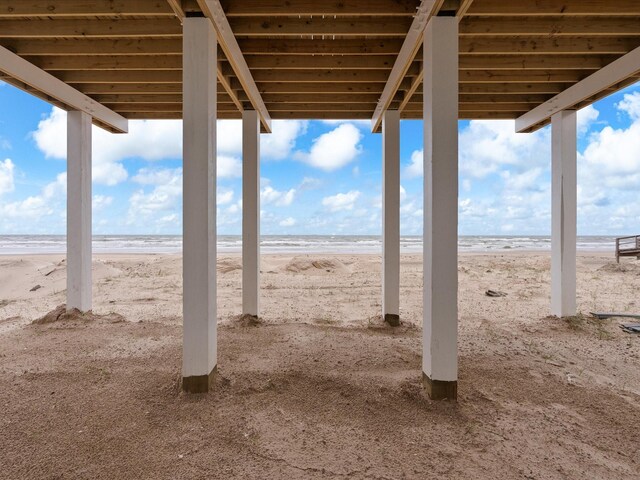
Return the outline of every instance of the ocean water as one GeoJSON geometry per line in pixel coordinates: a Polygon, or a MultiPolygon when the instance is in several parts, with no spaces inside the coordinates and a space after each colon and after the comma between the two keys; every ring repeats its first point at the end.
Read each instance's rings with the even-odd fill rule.
{"type": "MultiPolygon", "coordinates": [[[[381,237],[377,236],[316,235],[302,236],[277,236],[267,235],[261,237],[261,252],[266,253],[380,253],[382,249],[381,237]]],[[[179,254],[182,250],[182,237],[165,235],[95,235],[93,239],[93,251],[97,253],[168,253],[179,254]]],[[[549,236],[460,236],[459,241],[459,252],[550,251],[551,241],[549,236]]],[[[66,253],[66,236],[30,235],[0,235],[0,254],[25,254],[66,253]]],[[[610,252],[615,251],[615,237],[601,236],[578,236],[577,247],[579,251],[610,252]]],[[[222,253],[241,252],[241,236],[218,236],[218,251],[222,253]]],[[[401,252],[406,253],[422,253],[422,236],[402,236],[401,241],[401,252]]]]}

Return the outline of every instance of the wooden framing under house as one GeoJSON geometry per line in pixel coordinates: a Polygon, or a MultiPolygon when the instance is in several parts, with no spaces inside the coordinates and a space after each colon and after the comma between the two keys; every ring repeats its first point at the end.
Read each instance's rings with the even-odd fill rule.
{"type": "Polygon", "coordinates": [[[519,132],[530,132],[552,123],[553,148],[552,231],[552,313],[562,316],[575,314],[576,110],[640,80],[640,3],[636,0],[401,0],[85,0],[0,0],[0,79],[73,113],[69,117],[69,197],[78,200],[69,206],[69,236],[77,239],[68,245],[70,288],[67,307],[90,308],[90,212],[91,123],[114,132],[126,132],[128,119],[184,119],[184,198],[185,283],[183,387],[190,392],[209,390],[216,366],[215,257],[215,119],[244,119],[243,183],[246,189],[244,235],[246,262],[244,314],[258,315],[259,235],[259,136],[280,119],[365,119],[384,136],[383,225],[384,250],[383,317],[398,324],[399,200],[399,119],[424,119],[425,224],[424,351],[423,372],[430,397],[456,399],[457,385],[457,252],[450,247],[457,241],[457,121],[461,119],[514,119],[519,132]]]}

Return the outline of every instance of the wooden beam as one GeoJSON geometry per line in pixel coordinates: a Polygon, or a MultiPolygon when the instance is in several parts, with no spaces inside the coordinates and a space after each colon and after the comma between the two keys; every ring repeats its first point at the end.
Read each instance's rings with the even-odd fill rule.
{"type": "MultiPolygon", "coordinates": [[[[384,87],[380,83],[366,82],[355,83],[349,82],[329,82],[317,81],[315,82],[307,82],[303,83],[297,82],[280,82],[260,84],[259,87],[263,95],[268,93],[287,94],[314,94],[318,93],[337,94],[343,93],[346,94],[375,93],[379,95],[384,87]]],[[[405,79],[403,85],[408,86],[409,80],[405,79]]]]}
{"type": "Polygon", "coordinates": [[[256,54],[261,55],[340,55],[397,55],[401,48],[403,40],[393,38],[367,39],[340,38],[336,39],[308,38],[308,39],[246,38],[237,40],[244,55],[256,54]]]}
{"type": "Polygon", "coordinates": [[[38,19],[34,20],[26,19],[0,19],[0,38],[34,38],[38,39],[63,37],[68,38],[86,38],[91,37],[95,38],[144,37],[181,37],[182,31],[180,23],[172,17],[157,18],[152,21],[144,19],[67,19],[45,20],[38,19]]]}
{"type": "Polygon", "coordinates": [[[563,110],[572,109],[578,104],[584,101],[617,83],[622,81],[640,72],[640,46],[631,52],[613,62],[537,107],[518,118],[516,122],[516,132],[528,132],[536,130],[549,121],[551,116],[563,110]]]}
{"type": "Polygon", "coordinates": [[[182,70],[182,60],[180,56],[174,55],[118,55],[114,56],[102,55],[89,55],[85,56],[73,55],[67,55],[55,56],[51,55],[43,56],[39,56],[23,55],[24,59],[45,70],[125,70],[182,70]]]}
{"type": "Polygon", "coordinates": [[[44,17],[49,18],[59,16],[78,16],[82,17],[91,16],[117,16],[121,15],[134,16],[171,16],[172,12],[168,5],[160,1],[138,0],[89,0],[85,1],[71,0],[3,0],[0,5],[0,18],[25,17],[44,17]]]}
{"type": "MultiPolygon", "coordinates": [[[[420,67],[419,71],[419,75],[415,78],[414,78],[410,87],[406,92],[403,100],[399,106],[400,113],[406,107],[407,103],[412,97],[422,83],[424,76],[424,69],[420,67]]],[[[463,17],[472,4],[473,0],[462,0],[456,13],[457,18],[459,23],[463,17]]],[[[458,41],[459,43],[461,39],[459,37],[458,41]]]]}
{"type": "Polygon", "coordinates": [[[223,69],[220,64],[218,61],[217,76],[218,82],[221,84],[236,106],[239,112],[244,112],[244,107],[242,103],[238,98],[238,94],[233,88],[231,84],[230,78],[224,74],[223,69]]]}
{"type": "Polygon", "coordinates": [[[181,84],[182,80],[182,71],[176,70],[138,70],[118,71],[114,70],[94,71],[75,71],[51,71],[54,76],[67,83],[142,83],[146,82],[150,84],[157,83],[172,83],[181,84]]]}
{"type": "Polygon", "coordinates": [[[267,132],[271,133],[271,118],[258,89],[254,79],[245,60],[219,0],[198,0],[198,3],[204,13],[210,20],[213,24],[217,33],[218,41],[231,65],[236,76],[242,85],[244,91],[250,100],[254,110],[258,112],[262,126],[267,132]]]}
{"type": "Polygon", "coordinates": [[[461,70],[459,73],[459,79],[460,83],[543,83],[550,82],[555,83],[562,82],[569,83],[578,82],[590,74],[594,70],[588,70],[583,70],[461,70]]]}
{"type": "Polygon", "coordinates": [[[585,15],[591,16],[602,15],[640,15],[640,3],[636,0],[564,0],[560,1],[552,0],[521,0],[510,2],[506,2],[502,0],[482,0],[474,4],[468,11],[468,15],[509,16],[524,16],[528,17],[537,16],[564,15],[570,16],[585,15]]]}
{"type": "Polygon", "coordinates": [[[252,37],[291,36],[295,37],[316,35],[320,36],[325,35],[347,37],[351,36],[404,37],[411,26],[412,21],[411,17],[372,17],[368,18],[356,17],[336,17],[331,16],[303,17],[279,17],[265,18],[257,16],[255,17],[236,17],[229,20],[233,32],[238,36],[252,37]]]}
{"type": "Polygon", "coordinates": [[[101,83],[96,83],[68,82],[75,88],[88,95],[103,94],[171,94],[182,93],[182,83],[165,83],[151,84],[142,82],[125,84],[101,83]]]}
{"type": "Polygon", "coordinates": [[[538,35],[555,37],[564,35],[592,37],[600,35],[613,36],[640,36],[640,17],[572,17],[568,16],[550,17],[533,17],[524,19],[520,17],[505,17],[501,18],[487,17],[475,17],[467,16],[460,21],[460,36],[471,35],[489,35],[493,36],[504,35],[510,36],[519,35],[538,35]]]}
{"type": "Polygon", "coordinates": [[[186,14],[183,8],[182,4],[182,0],[167,0],[167,2],[169,6],[172,10],[180,22],[182,24],[186,14]]]}
{"type": "Polygon", "coordinates": [[[373,56],[367,55],[337,55],[333,56],[325,55],[316,56],[288,55],[245,55],[245,58],[251,70],[266,69],[305,69],[316,70],[321,69],[356,70],[391,70],[395,60],[395,56],[391,55],[377,55],[373,56]]]}
{"type": "Polygon", "coordinates": [[[510,54],[545,55],[562,55],[566,54],[585,55],[593,55],[604,54],[621,55],[627,53],[640,45],[640,37],[636,36],[626,37],[613,37],[605,36],[588,38],[584,37],[515,36],[507,38],[503,37],[491,37],[482,36],[478,37],[460,37],[459,50],[460,54],[495,54],[499,55],[510,54]]]}
{"type": "Polygon", "coordinates": [[[128,129],[128,123],[126,119],[75,89],[16,55],[5,48],[0,46],[0,70],[21,82],[57,100],[67,106],[67,109],[79,110],[90,115],[95,123],[114,132],[126,133],[128,129]]]}
{"type": "Polygon", "coordinates": [[[230,18],[238,16],[258,16],[262,17],[273,16],[309,16],[313,15],[340,16],[414,16],[418,3],[416,0],[348,0],[332,1],[282,0],[267,1],[261,0],[244,0],[240,1],[222,0],[222,4],[225,14],[230,18]]]}
{"type": "MultiPolygon", "coordinates": [[[[273,82],[287,83],[306,82],[351,82],[358,83],[362,82],[369,83],[386,83],[388,78],[388,70],[312,70],[301,69],[297,70],[254,70],[254,76],[255,80],[260,83],[273,82]]],[[[410,74],[416,75],[418,70],[414,67],[410,74]]]]}
{"type": "Polygon", "coordinates": [[[429,20],[436,10],[440,5],[436,0],[422,0],[417,13],[413,20],[409,31],[406,36],[398,56],[386,83],[379,101],[374,112],[371,125],[372,131],[376,132],[380,127],[384,111],[388,108],[392,98],[396,95],[400,83],[411,66],[412,62],[421,46],[425,28],[429,20]]]}
{"type": "Polygon", "coordinates": [[[603,67],[615,60],[617,56],[610,55],[606,56],[600,55],[553,55],[547,56],[522,54],[520,55],[461,55],[459,60],[460,70],[467,70],[571,70],[598,69],[603,67]]]}
{"type": "Polygon", "coordinates": [[[66,55],[103,55],[107,56],[120,55],[165,55],[182,56],[182,42],[180,38],[149,38],[108,39],[104,38],[52,38],[1,39],[3,46],[20,55],[46,56],[51,55],[55,56],[66,55]]]}

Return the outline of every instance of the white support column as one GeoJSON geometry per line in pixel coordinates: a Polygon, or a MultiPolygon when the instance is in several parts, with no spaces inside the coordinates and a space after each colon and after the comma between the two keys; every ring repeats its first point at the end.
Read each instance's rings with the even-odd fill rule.
{"type": "Polygon", "coordinates": [[[183,389],[191,393],[207,392],[211,386],[217,363],[216,272],[216,125],[217,49],[216,36],[211,22],[207,17],[184,18],[183,29],[183,277],[183,389]]]}
{"type": "Polygon", "coordinates": [[[386,110],[383,115],[382,131],[383,137],[383,188],[382,195],[383,199],[382,212],[383,234],[383,297],[382,306],[384,320],[394,327],[400,324],[399,313],[400,249],[400,115],[398,110],[386,110]]]}
{"type": "Polygon", "coordinates": [[[551,313],[559,317],[572,316],[576,314],[576,241],[577,179],[576,175],[577,151],[577,130],[576,111],[565,110],[552,115],[552,253],[551,276],[551,313]]]}
{"type": "Polygon", "coordinates": [[[243,113],[243,196],[242,261],[243,265],[242,274],[242,287],[243,313],[257,317],[259,313],[260,244],[260,122],[257,111],[246,109],[243,113]]]}
{"type": "Polygon", "coordinates": [[[67,310],[76,309],[85,312],[92,309],[92,184],[91,162],[92,136],[92,117],[88,114],[81,111],[68,111],[67,116],[67,310]]]}
{"type": "Polygon", "coordinates": [[[424,208],[424,242],[423,246],[424,276],[423,359],[423,375],[424,385],[431,399],[446,399],[455,400],[457,396],[457,299],[458,280],[457,275],[458,213],[458,20],[453,17],[433,17],[426,27],[424,39],[424,208]]]}

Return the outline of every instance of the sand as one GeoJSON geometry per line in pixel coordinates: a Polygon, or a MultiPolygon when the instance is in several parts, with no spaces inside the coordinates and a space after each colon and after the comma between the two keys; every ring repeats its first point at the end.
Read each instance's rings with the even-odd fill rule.
{"type": "MultiPolygon", "coordinates": [[[[65,270],[62,256],[0,257],[0,478],[174,479],[185,478],[269,478],[564,479],[640,479],[640,336],[624,333],[618,326],[622,318],[599,322],[586,315],[566,321],[548,317],[550,256],[543,254],[487,254],[460,256],[459,403],[429,401],[420,386],[422,277],[420,256],[402,256],[401,327],[393,329],[380,322],[380,256],[371,255],[264,255],[262,261],[262,320],[256,324],[240,318],[241,264],[238,256],[222,255],[219,261],[219,373],[213,393],[187,396],[179,388],[181,357],[181,258],[168,255],[97,255],[94,264],[94,314],[50,315],[47,323],[32,323],[65,302],[65,270]],[[508,293],[506,297],[486,297],[487,289],[508,293]]],[[[626,259],[617,267],[610,255],[580,254],[578,260],[578,307],[581,312],[606,311],[640,313],[640,260],[626,259]]]]}

